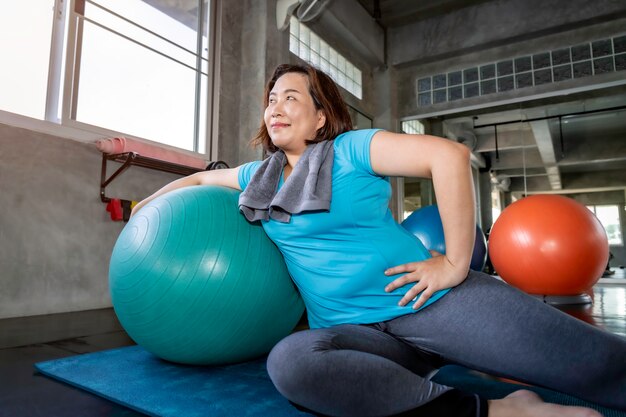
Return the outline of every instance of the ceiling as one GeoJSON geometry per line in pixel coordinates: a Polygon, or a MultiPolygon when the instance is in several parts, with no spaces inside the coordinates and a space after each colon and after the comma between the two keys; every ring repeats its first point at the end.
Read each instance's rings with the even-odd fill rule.
{"type": "Polygon", "coordinates": [[[594,91],[520,103],[502,108],[488,108],[481,111],[447,116],[442,121],[457,139],[472,149],[477,158],[491,174],[493,184],[502,190],[529,194],[541,192],[588,192],[626,189],[626,87],[594,91]]]}
{"type": "MultiPolygon", "coordinates": [[[[476,158],[491,174],[492,183],[502,190],[517,193],[558,192],[588,192],[626,189],[626,86],[621,86],[571,94],[463,113],[442,116],[436,120],[444,123],[448,137],[456,138],[471,148],[476,158]]],[[[491,0],[357,0],[384,28],[393,28],[491,0]]]]}
{"type": "Polygon", "coordinates": [[[384,27],[394,27],[403,25],[450,12],[450,11],[455,10],[489,1],[490,0],[358,0],[361,5],[384,27]]]}

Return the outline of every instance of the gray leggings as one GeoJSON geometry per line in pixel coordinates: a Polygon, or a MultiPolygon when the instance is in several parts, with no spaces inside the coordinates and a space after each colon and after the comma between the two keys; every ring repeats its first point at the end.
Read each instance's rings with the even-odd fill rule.
{"type": "Polygon", "coordinates": [[[337,416],[386,416],[420,408],[451,389],[430,381],[432,371],[446,364],[458,364],[483,372],[557,390],[605,406],[626,410],[626,339],[593,327],[535,299],[486,274],[471,272],[465,281],[438,301],[419,312],[384,322],[366,325],[343,325],[294,333],[277,344],[268,357],[268,372],[277,389],[290,401],[322,414],[337,416]]]}

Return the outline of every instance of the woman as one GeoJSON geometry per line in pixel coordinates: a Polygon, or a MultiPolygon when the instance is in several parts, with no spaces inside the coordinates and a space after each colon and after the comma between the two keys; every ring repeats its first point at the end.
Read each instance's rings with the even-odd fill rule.
{"type": "Polygon", "coordinates": [[[135,212],[149,200],[176,188],[207,183],[241,189],[240,208],[249,220],[260,219],[269,237],[277,244],[304,299],[311,329],[295,333],[278,343],[268,357],[268,373],[279,391],[296,405],[323,415],[350,416],[600,416],[591,409],[547,404],[531,391],[520,390],[500,400],[490,400],[434,383],[430,378],[438,367],[450,363],[559,390],[607,406],[626,409],[626,342],[616,336],[599,330],[570,317],[485,274],[468,272],[474,238],[474,202],[468,149],[456,143],[427,135],[406,135],[374,130],[352,131],[349,114],[336,85],[324,73],[309,66],[279,65],[266,87],[264,120],[254,141],[272,154],[269,158],[231,169],[203,172],[172,182],[136,206],[135,212]],[[394,222],[388,209],[390,190],[387,176],[432,177],[445,235],[446,254],[431,256],[416,238],[394,222]]]}

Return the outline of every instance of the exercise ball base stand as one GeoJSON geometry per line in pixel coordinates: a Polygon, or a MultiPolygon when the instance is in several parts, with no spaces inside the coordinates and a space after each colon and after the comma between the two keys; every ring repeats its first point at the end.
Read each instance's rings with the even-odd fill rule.
{"type": "Polygon", "coordinates": [[[538,299],[547,304],[554,305],[570,305],[591,304],[592,300],[591,296],[583,293],[584,294],[574,295],[561,296],[555,295],[542,295],[530,294],[534,297],[538,299]]]}

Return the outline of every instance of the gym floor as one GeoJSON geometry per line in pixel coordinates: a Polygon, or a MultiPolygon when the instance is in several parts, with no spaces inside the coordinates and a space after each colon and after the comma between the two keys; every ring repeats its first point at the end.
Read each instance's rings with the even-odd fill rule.
{"type": "MultiPolygon", "coordinates": [[[[74,355],[131,345],[132,341],[118,323],[111,308],[86,312],[0,320],[0,417],[75,417],[79,416],[100,417],[142,416],[142,414],[83,391],[55,381],[35,373],[33,363],[74,355]],[[75,333],[78,329],[88,336],[60,340],[58,336],[69,329],[75,333]]],[[[564,309],[570,314],[613,333],[626,337],[626,269],[615,268],[613,274],[601,279],[594,289],[594,305],[571,307],[564,309]]]]}

